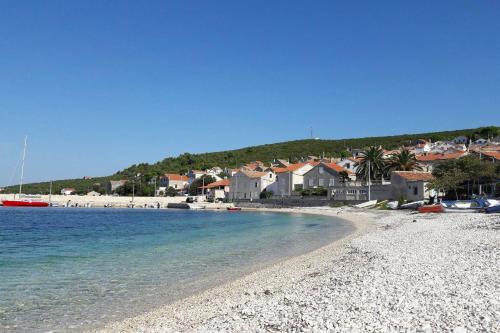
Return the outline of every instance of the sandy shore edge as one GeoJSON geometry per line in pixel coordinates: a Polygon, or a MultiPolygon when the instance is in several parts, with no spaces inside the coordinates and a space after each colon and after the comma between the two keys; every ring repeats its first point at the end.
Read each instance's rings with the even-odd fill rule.
{"type": "Polygon", "coordinates": [[[109,323],[102,328],[90,331],[98,333],[125,332],[157,332],[160,326],[162,331],[166,332],[177,331],[185,331],[197,326],[221,311],[231,300],[236,299],[246,294],[271,293],[296,280],[302,279],[308,275],[314,273],[317,265],[321,265],[325,259],[340,255],[346,244],[355,238],[367,233],[375,228],[373,221],[380,212],[347,210],[332,208],[287,208],[279,209],[263,208],[261,209],[245,209],[245,211],[261,211],[294,214],[306,214],[337,217],[348,221],[354,226],[355,230],[344,237],[322,247],[307,253],[287,259],[255,271],[234,280],[153,310],[121,321],[109,323]]]}

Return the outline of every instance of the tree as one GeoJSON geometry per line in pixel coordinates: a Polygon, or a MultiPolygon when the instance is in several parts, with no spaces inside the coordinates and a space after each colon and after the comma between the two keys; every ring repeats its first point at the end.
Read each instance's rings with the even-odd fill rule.
{"type": "Polygon", "coordinates": [[[427,184],[427,188],[436,190],[438,193],[443,192],[454,191],[456,199],[458,200],[458,193],[457,189],[459,188],[460,184],[464,182],[467,178],[465,173],[458,169],[453,169],[435,178],[427,184]]]}
{"type": "Polygon", "coordinates": [[[394,154],[388,159],[386,169],[389,175],[393,171],[423,171],[417,160],[415,154],[411,153],[408,149],[404,148],[401,152],[394,154]]]}
{"type": "Polygon", "coordinates": [[[341,182],[344,183],[348,182],[350,178],[349,175],[349,173],[345,170],[339,172],[339,177],[341,182]]]}
{"type": "Polygon", "coordinates": [[[171,197],[175,197],[177,194],[176,190],[172,187],[171,186],[167,188],[165,192],[165,195],[171,197]]]}
{"type": "Polygon", "coordinates": [[[216,181],[216,180],[213,176],[207,175],[202,175],[201,177],[193,181],[191,185],[190,184],[189,193],[191,195],[197,195],[198,193],[198,188],[204,185],[207,185],[216,181]]]}
{"type": "Polygon", "coordinates": [[[223,171],[216,176],[220,177],[222,179],[226,179],[227,177],[227,179],[231,178],[231,174],[225,171],[223,171]]]}
{"type": "Polygon", "coordinates": [[[370,174],[370,180],[378,179],[382,179],[385,169],[385,161],[383,157],[383,149],[379,147],[372,146],[367,150],[361,153],[361,157],[359,161],[356,162],[354,166],[357,167],[356,175],[366,180],[368,179],[368,175],[370,174]]]}

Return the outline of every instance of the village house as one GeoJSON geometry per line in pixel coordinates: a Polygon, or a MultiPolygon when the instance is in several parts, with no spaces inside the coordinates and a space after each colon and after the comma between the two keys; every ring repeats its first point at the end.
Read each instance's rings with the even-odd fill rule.
{"type": "Polygon", "coordinates": [[[158,193],[163,192],[164,194],[166,190],[170,187],[171,187],[177,191],[175,192],[184,192],[187,187],[189,183],[188,180],[189,180],[187,176],[186,175],[174,174],[169,174],[167,173],[160,177],[160,186],[158,190],[157,191],[158,193]]]}
{"type": "Polygon", "coordinates": [[[434,178],[430,172],[404,171],[395,171],[391,173],[391,178],[392,198],[395,199],[403,198],[408,201],[414,201],[427,200],[431,197],[436,195],[436,191],[427,189],[426,185],[434,178]]]}
{"type": "Polygon", "coordinates": [[[107,192],[109,193],[113,193],[120,187],[126,184],[127,182],[127,180],[112,180],[108,182],[107,187],[107,192]]]}
{"type": "Polygon", "coordinates": [[[63,188],[63,190],[62,188],[60,192],[61,194],[62,195],[70,195],[76,192],[76,189],[72,188],[63,188]]]}
{"type": "Polygon", "coordinates": [[[495,163],[500,161],[500,151],[483,151],[485,152],[481,152],[482,158],[486,160],[489,160],[495,163]]]}
{"type": "Polygon", "coordinates": [[[286,167],[282,168],[275,168],[274,171],[276,174],[276,181],[274,194],[282,196],[291,196],[293,191],[300,191],[303,187],[303,177],[305,173],[312,169],[314,165],[319,163],[315,163],[299,163],[291,164],[286,167]]]}
{"type": "Polygon", "coordinates": [[[312,168],[303,175],[303,188],[306,189],[318,188],[319,187],[326,188],[334,186],[339,183],[343,181],[342,177],[340,176],[340,172],[344,171],[348,172],[349,178],[354,178],[354,176],[351,172],[335,163],[325,163],[321,162],[312,168]]]}
{"type": "Polygon", "coordinates": [[[424,155],[417,156],[416,158],[419,163],[424,171],[431,172],[436,164],[443,161],[460,158],[467,155],[467,153],[462,151],[450,153],[431,153],[424,155]]]}
{"type": "Polygon", "coordinates": [[[359,149],[355,148],[350,150],[353,158],[355,158],[362,157],[365,151],[365,149],[359,149]]]}
{"type": "Polygon", "coordinates": [[[468,140],[468,137],[464,136],[459,136],[455,138],[452,141],[456,144],[467,144],[468,140]]]}
{"type": "Polygon", "coordinates": [[[251,200],[260,198],[260,194],[264,191],[271,191],[271,186],[275,183],[276,179],[274,172],[270,171],[264,172],[254,171],[242,169],[231,178],[229,197],[231,199],[247,199],[251,200]]]}
{"type": "Polygon", "coordinates": [[[338,165],[347,170],[355,174],[357,169],[356,164],[357,160],[353,158],[344,158],[337,162],[337,166],[338,165]]]}
{"type": "Polygon", "coordinates": [[[421,142],[414,146],[414,151],[416,155],[425,154],[430,152],[431,150],[431,145],[429,142],[423,141],[425,142],[421,142]]]}
{"type": "Polygon", "coordinates": [[[202,189],[202,193],[204,192],[208,199],[210,199],[214,201],[220,200],[224,200],[228,199],[229,195],[231,180],[229,179],[222,179],[224,180],[217,181],[213,183],[200,187],[201,191],[202,189]]]}
{"type": "Polygon", "coordinates": [[[484,145],[488,143],[489,143],[489,141],[485,139],[481,138],[477,139],[479,140],[474,141],[474,144],[479,145],[484,145]]]}
{"type": "Polygon", "coordinates": [[[272,167],[283,168],[285,168],[289,166],[290,165],[289,161],[282,159],[274,159],[274,160],[271,164],[272,167]]]}

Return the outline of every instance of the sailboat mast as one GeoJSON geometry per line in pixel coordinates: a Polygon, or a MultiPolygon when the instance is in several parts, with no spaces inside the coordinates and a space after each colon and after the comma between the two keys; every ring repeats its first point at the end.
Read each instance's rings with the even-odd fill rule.
{"type": "Polygon", "coordinates": [[[23,154],[22,160],[21,175],[19,189],[19,196],[22,192],[22,189],[24,173],[24,169],[26,153],[27,141],[27,136],[25,136],[23,154]]]}

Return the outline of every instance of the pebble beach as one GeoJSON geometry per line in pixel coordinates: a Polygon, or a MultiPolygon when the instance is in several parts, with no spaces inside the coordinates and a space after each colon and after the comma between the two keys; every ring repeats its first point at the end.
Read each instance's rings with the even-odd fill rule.
{"type": "Polygon", "coordinates": [[[417,214],[399,211],[364,211],[308,208],[280,210],[292,213],[306,213],[339,216],[352,222],[357,229],[353,234],[310,253],[289,259],[245,276],[239,279],[136,317],[108,325],[98,332],[366,332],[500,332],[500,216],[480,214],[417,214]]]}

